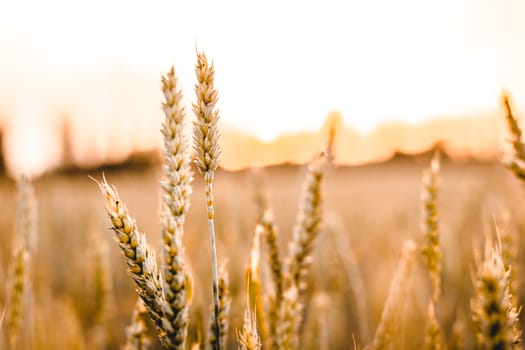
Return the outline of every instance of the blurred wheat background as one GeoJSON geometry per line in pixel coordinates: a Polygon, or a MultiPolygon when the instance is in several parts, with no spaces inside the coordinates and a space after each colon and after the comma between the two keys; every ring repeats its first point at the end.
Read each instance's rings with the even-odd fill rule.
{"type": "MultiPolygon", "coordinates": [[[[35,180],[35,190],[38,201],[38,248],[34,257],[33,285],[34,291],[34,349],[116,349],[122,344],[136,299],[133,285],[126,272],[100,201],[98,190],[86,173],[63,173],[35,180]],[[96,331],[103,329],[105,346],[99,346],[96,331]],[[103,263],[94,257],[101,254],[103,263]],[[105,277],[100,281],[101,267],[105,277]]],[[[335,167],[326,176],[326,216],[338,221],[351,245],[364,280],[370,329],[377,326],[403,241],[409,237],[419,243],[422,239],[420,232],[421,215],[420,200],[422,170],[430,160],[430,154],[415,158],[399,157],[386,163],[357,167],[335,167]]],[[[473,249],[482,247],[486,236],[494,234],[494,221],[509,220],[509,228],[521,233],[525,224],[520,213],[524,198],[522,185],[499,163],[455,162],[443,159],[439,205],[443,263],[443,289],[439,318],[451,347],[456,322],[463,325],[466,348],[474,347],[474,331],[471,321],[470,302],[473,292],[471,273],[474,268],[473,249]]],[[[312,269],[307,289],[308,309],[304,327],[304,348],[346,349],[353,347],[354,340],[359,346],[357,306],[341,260],[349,257],[339,255],[333,235],[325,229],[315,244],[312,269]]],[[[220,171],[216,177],[217,250],[222,261],[226,260],[231,282],[232,305],[228,348],[235,348],[235,330],[240,330],[245,306],[244,273],[257,214],[253,173],[249,171],[230,172],[220,171]]],[[[193,205],[188,215],[184,243],[195,281],[195,287],[190,336],[196,339],[204,334],[211,294],[208,240],[202,182],[197,178],[192,198],[193,205]]],[[[158,249],[160,242],[158,213],[160,168],[156,166],[131,169],[105,170],[106,177],[116,186],[153,246],[158,249]]],[[[283,251],[291,236],[304,169],[300,167],[283,165],[264,169],[265,190],[281,231],[279,242],[283,251]]],[[[427,277],[423,272],[422,258],[418,256],[414,279],[400,326],[403,348],[417,349],[422,347],[427,303],[430,293],[427,277]]],[[[1,250],[2,280],[7,281],[7,269],[11,264],[15,210],[15,182],[3,177],[0,188],[3,202],[0,220],[3,236],[1,250]]],[[[519,259],[518,272],[524,262],[522,245],[516,244],[519,259]]],[[[6,300],[6,288],[1,288],[1,300],[6,300]]],[[[267,264],[262,263],[263,273],[269,273],[267,264]]],[[[523,305],[523,294],[518,292],[519,299],[523,305]]],[[[100,177],[99,171],[88,174],[100,177]]]]}

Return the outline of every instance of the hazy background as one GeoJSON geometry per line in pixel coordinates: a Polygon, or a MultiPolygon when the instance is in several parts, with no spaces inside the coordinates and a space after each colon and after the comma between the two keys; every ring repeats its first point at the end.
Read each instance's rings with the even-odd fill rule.
{"type": "Polygon", "coordinates": [[[525,22],[525,2],[518,0],[490,1],[469,0],[421,1],[414,0],[245,2],[241,1],[141,2],[95,0],[86,4],[57,0],[43,2],[28,0],[0,4],[0,122],[4,132],[3,144],[10,173],[26,172],[38,174],[63,162],[64,138],[68,138],[68,159],[81,166],[124,160],[133,151],[154,149],[160,144],[159,129],[161,118],[160,75],[174,63],[189,107],[193,96],[195,49],[203,50],[215,65],[225,153],[222,165],[229,168],[286,161],[302,161],[318,145],[297,137],[303,133],[318,132],[331,112],[339,112],[338,120],[349,129],[352,144],[339,152],[341,160],[354,163],[387,157],[398,148],[412,150],[426,147],[436,138],[447,137],[477,150],[461,152],[478,154],[480,149],[495,151],[494,140],[476,136],[484,130],[494,131],[502,88],[509,90],[519,111],[525,109],[525,22]],[[250,140],[248,147],[261,147],[248,158],[235,150],[250,140]],[[436,119],[450,118],[446,128],[457,135],[444,134],[443,128],[435,129],[436,119]],[[291,141],[277,146],[270,144],[284,134],[295,134],[291,141]],[[380,138],[363,141],[371,133],[380,133],[380,138]],[[283,144],[290,144],[304,155],[291,150],[283,144]],[[460,117],[468,120],[454,124],[460,117]],[[254,142],[253,136],[266,143],[254,142]],[[410,124],[406,131],[401,124],[410,124]]]}

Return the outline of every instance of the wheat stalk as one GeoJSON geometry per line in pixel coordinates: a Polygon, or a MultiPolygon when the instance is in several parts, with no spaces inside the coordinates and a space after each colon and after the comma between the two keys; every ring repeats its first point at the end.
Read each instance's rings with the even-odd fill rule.
{"type": "Polygon", "coordinates": [[[401,257],[398,265],[397,270],[392,281],[387,299],[383,309],[380,321],[371,344],[365,348],[369,350],[389,349],[393,342],[398,331],[397,316],[402,313],[403,305],[407,295],[412,277],[412,273],[414,266],[414,257],[416,249],[416,245],[413,241],[409,240],[404,243],[402,250],[401,257]]]}
{"type": "Polygon", "coordinates": [[[340,218],[335,216],[329,216],[327,219],[327,231],[332,234],[334,239],[337,253],[341,260],[350,287],[355,300],[356,311],[358,316],[359,334],[361,342],[365,344],[370,343],[370,336],[368,310],[368,303],[367,292],[361,271],[358,265],[348,233],[345,229],[340,218]]]}
{"type": "MultiPolygon", "coordinates": [[[[196,120],[193,127],[194,133],[193,141],[196,154],[195,162],[200,173],[204,178],[210,240],[212,260],[213,292],[216,336],[217,341],[217,345],[221,344],[220,337],[220,315],[219,292],[217,264],[217,257],[215,239],[213,193],[212,186],[214,175],[219,163],[219,158],[221,151],[219,143],[219,133],[217,124],[219,119],[219,113],[215,106],[218,99],[217,95],[217,91],[214,86],[214,67],[209,65],[204,54],[197,52],[197,63],[195,69],[198,83],[194,86],[197,99],[193,106],[193,110],[196,116],[196,120]]],[[[215,350],[221,349],[216,346],[215,350]]]]}

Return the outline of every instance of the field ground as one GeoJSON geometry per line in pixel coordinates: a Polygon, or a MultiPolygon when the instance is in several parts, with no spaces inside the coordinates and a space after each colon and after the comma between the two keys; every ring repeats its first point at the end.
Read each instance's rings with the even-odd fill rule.
{"type": "MultiPolygon", "coordinates": [[[[96,328],[93,253],[96,240],[107,245],[107,269],[110,273],[112,287],[110,308],[103,321],[108,349],[119,349],[136,299],[132,282],[126,275],[125,268],[104,210],[103,198],[89,175],[101,179],[102,171],[49,175],[34,181],[39,205],[38,250],[34,258],[33,285],[34,289],[35,349],[96,349],[94,332],[96,328]]],[[[364,279],[370,328],[376,329],[403,241],[408,238],[420,242],[421,203],[420,198],[422,169],[428,165],[429,157],[399,158],[385,163],[356,167],[337,167],[329,170],[325,184],[325,216],[330,223],[340,220],[353,249],[364,279]]],[[[492,222],[508,211],[513,227],[521,232],[525,229],[525,188],[499,163],[454,162],[444,159],[440,176],[439,211],[444,260],[443,293],[439,306],[439,317],[446,339],[450,339],[455,319],[464,321],[466,345],[473,343],[470,309],[473,283],[469,273],[474,270],[473,252],[493,230],[492,222]]],[[[353,333],[359,348],[362,344],[357,334],[356,307],[331,234],[324,232],[316,242],[307,298],[310,302],[304,327],[310,329],[302,339],[305,348],[347,349],[353,347],[353,333]]],[[[230,321],[229,348],[235,349],[235,333],[241,327],[245,301],[243,278],[256,216],[253,173],[245,171],[231,173],[220,170],[214,183],[219,263],[225,262],[230,275],[233,302],[230,321]]],[[[206,324],[211,296],[209,243],[202,180],[196,173],[190,211],[186,223],[184,242],[195,281],[195,290],[192,308],[190,338],[202,337],[202,323],[206,324]]],[[[108,183],[114,184],[151,245],[158,253],[160,240],[158,213],[160,168],[156,167],[130,170],[105,170],[108,183]]],[[[283,253],[291,235],[305,168],[297,166],[274,166],[263,171],[264,186],[280,229],[280,244],[283,253]]],[[[429,294],[429,282],[418,257],[418,265],[402,322],[400,342],[404,348],[415,349],[421,347],[424,321],[429,294]]],[[[6,281],[11,260],[15,210],[15,183],[3,177],[0,181],[0,230],[2,237],[0,248],[0,280],[6,281]]],[[[0,305],[5,305],[6,291],[3,287],[0,291],[0,305]]],[[[263,255],[263,273],[268,274],[267,256],[263,255]]],[[[525,304],[521,293],[521,305],[525,304]]]]}

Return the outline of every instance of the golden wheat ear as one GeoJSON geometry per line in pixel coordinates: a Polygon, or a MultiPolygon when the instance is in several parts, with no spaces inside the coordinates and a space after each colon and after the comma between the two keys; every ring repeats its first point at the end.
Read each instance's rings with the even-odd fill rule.
{"type": "Polygon", "coordinates": [[[106,202],[106,211],[111,222],[115,240],[120,248],[126,263],[128,267],[127,271],[137,286],[137,291],[157,328],[159,338],[166,348],[173,348],[171,342],[167,336],[166,329],[171,326],[163,320],[165,305],[162,284],[155,257],[152,250],[148,245],[145,234],[140,232],[134,218],[129,213],[125,205],[114,188],[109,185],[104,177],[102,181],[96,181],[106,202]]]}
{"type": "Polygon", "coordinates": [[[170,327],[164,327],[171,342],[176,348],[185,349],[189,318],[189,302],[191,294],[191,285],[187,282],[192,279],[191,273],[187,267],[183,242],[185,218],[190,206],[191,184],[193,177],[191,169],[190,151],[184,134],[185,112],[182,106],[182,93],[180,89],[173,65],[169,72],[161,78],[162,90],[165,100],[161,106],[166,117],[162,126],[163,144],[163,155],[164,163],[162,167],[163,175],[161,182],[161,219],[162,253],[161,266],[166,310],[164,314],[165,323],[170,327]]]}

